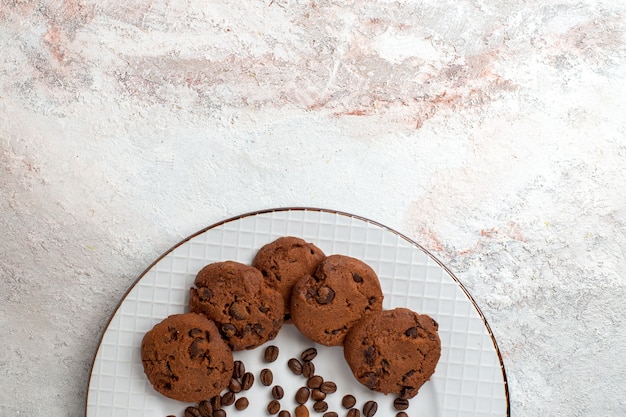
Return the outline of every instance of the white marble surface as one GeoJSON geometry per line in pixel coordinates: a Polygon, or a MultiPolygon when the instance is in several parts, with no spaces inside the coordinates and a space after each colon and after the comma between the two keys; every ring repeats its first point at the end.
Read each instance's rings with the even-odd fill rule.
{"type": "Polygon", "coordinates": [[[150,263],[181,239],[210,224],[241,213],[273,207],[308,206],[342,210],[374,219],[415,239],[443,261],[464,283],[484,312],[501,348],[510,385],[511,416],[626,416],[626,108],[626,4],[611,0],[485,0],[331,1],[277,0],[170,2],[145,1],[8,1],[0,2],[0,322],[1,416],[82,416],[90,368],[103,329],[125,291],[150,263]]]}

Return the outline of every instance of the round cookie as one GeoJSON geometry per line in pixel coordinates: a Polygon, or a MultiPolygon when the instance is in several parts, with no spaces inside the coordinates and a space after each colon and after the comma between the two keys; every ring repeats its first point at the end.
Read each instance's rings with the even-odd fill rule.
{"type": "Polygon", "coordinates": [[[202,314],[215,321],[218,329],[230,347],[235,351],[254,348],[270,340],[275,338],[283,323],[284,313],[283,301],[280,293],[266,285],[260,271],[254,267],[231,261],[211,263],[200,270],[195,279],[196,288],[191,288],[190,301],[190,311],[202,314]]]}
{"type": "Polygon", "coordinates": [[[314,275],[305,277],[299,280],[293,288],[290,309],[293,323],[304,335],[313,341],[326,346],[336,346],[342,344],[346,334],[353,325],[366,314],[382,309],[383,295],[378,278],[373,269],[363,262],[357,259],[342,255],[332,255],[325,258],[318,267],[314,275]]]}
{"type": "Polygon", "coordinates": [[[313,275],[318,265],[325,257],[323,251],[314,245],[296,237],[285,236],[263,246],[257,253],[251,265],[261,271],[268,285],[282,294],[284,300],[285,318],[289,319],[290,300],[292,289],[296,282],[306,275],[313,275]]]}
{"type": "Polygon", "coordinates": [[[344,341],[344,356],[356,379],[371,390],[384,393],[395,393],[406,399],[414,397],[420,388],[434,373],[441,351],[441,345],[437,330],[439,325],[428,315],[420,315],[404,307],[391,310],[372,313],[355,324],[347,335],[344,341]]]}
{"type": "Polygon", "coordinates": [[[170,398],[185,402],[197,402],[215,396],[228,386],[233,372],[233,355],[231,350],[221,337],[214,323],[202,315],[188,313],[169,316],[155,326],[144,335],[141,346],[141,356],[145,374],[156,391],[170,398]]]}

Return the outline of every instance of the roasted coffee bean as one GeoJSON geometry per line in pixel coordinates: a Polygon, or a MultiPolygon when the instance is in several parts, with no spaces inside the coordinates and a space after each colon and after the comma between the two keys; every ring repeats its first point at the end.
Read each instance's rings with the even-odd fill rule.
{"type": "Polygon", "coordinates": [[[300,388],[299,388],[295,395],[295,399],[298,404],[303,404],[307,402],[309,398],[310,394],[310,390],[306,387],[302,387],[300,388]]]}
{"type": "Polygon", "coordinates": [[[295,358],[291,358],[288,362],[288,366],[291,371],[296,375],[301,375],[302,373],[302,364],[299,360],[295,358]]]}
{"type": "Polygon", "coordinates": [[[327,412],[323,414],[323,417],[338,417],[338,413],[337,413],[333,411],[329,412],[327,412]]]}
{"type": "Polygon", "coordinates": [[[308,408],[304,405],[300,404],[302,405],[298,405],[295,410],[295,416],[298,417],[309,417],[309,412],[308,408]]]}
{"type": "Polygon", "coordinates": [[[328,405],[325,401],[321,400],[314,402],[313,408],[315,411],[320,413],[325,412],[328,410],[328,405]]]}
{"type": "MultiPolygon", "coordinates": [[[[415,388],[413,387],[408,386],[404,386],[401,391],[399,398],[406,399],[408,400],[414,396],[415,388]]],[[[413,375],[416,371],[412,370],[404,374],[408,376],[406,377],[413,375]]]]}
{"type": "Polygon", "coordinates": [[[321,386],[324,381],[322,377],[318,375],[313,376],[307,380],[307,386],[310,388],[320,388],[321,386]]]}
{"type": "Polygon", "coordinates": [[[353,407],[356,403],[356,399],[353,395],[347,394],[349,395],[345,395],[342,399],[342,406],[347,409],[349,409],[353,407]]]}
{"type": "Polygon", "coordinates": [[[394,401],[394,408],[397,410],[404,410],[408,409],[409,405],[409,403],[408,399],[400,398],[396,398],[394,401]]]}
{"type": "Polygon", "coordinates": [[[221,403],[222,407],[232,405],[235,401],[235,393],[231,392],[232,391],[228,391],[222,395],[221,399],[221,403]]]}
{"type": "Polygon", "coordinates": [[[226,411],[222,409],[218,409],[220,410],[215,410],[213,413],[213,417],[226,417],[226,411]]]}
{"type": "Polygon", "coordinates": [[[273,374],[271,370],[267,368],[264,369],[260,371],[260,379],[261,383],[265,386],[269,386],[272,384],[273,380],[273,374]]]}
{"type": "Polygon", "coordinates": [[[271,400],[267,407],[268,414],[274,415],[278,413],[280,409],[280,403],[276,400],[271,400]]]}
{"type": "Polygon", "coordinates": [[[282,399],[284,395],[284,391],[282,387],[278,385],[277,385],[273,387],[271,393],[273,398],[277,400],[278,400],[282,399]]]}
{"type": "Polygon", "coordinates": [[[401,411],[396,414],[396,417],[408,417],[408,414],[405,412],[403,411],[401,411]]]}
{"type": "Polygon", "coordinates": [[[316,401],[323,400],[326,398],[326,393],[323,392],[319,389],[313,389],[311,393],[311,398],[316,401]]]}
{"type": "Polygon", "coordinates": [[[315,375],[315,367],[314,363],[309,361],[310,362],[305,362],[302,366],[302,375],[307,378],[310,378],[315,375]]]}
{"type": "Polygon", "coordinates": [[[270,363],[275,361],[278,357],[279,352],[279,348],[278,347],[274,345],[270,345],[265,349],[264,354],[264,358],[265,362],[270,363]]]}
{"type": "Polygon", "coordinates": [[[242,388],[242,386],[238,379],[233,378],[229,384],[229,390],[234,393],[238,393],[241,392],[242,388]]]}
{"type": "Polygon", "coordinates": [[[198,408],[202,416],[203,417],[211,417],[213,412],[213,408],[208,400],[204,400],[199,403],[198,408]]]}
{"type": "Polygon", "coordinates": [[[215,411],[220,409],[222,408],[221,401],[221,396],[219,395],[217,395],[210,399],[210,403],[215,413],[215,411]]]}
{"type": "Polygon", "coordinates": [[[201,417],[201,414],[198,408],[191,406],[190,406],[185,409],[184,414],[185,417],[201,417]]]}
{"type": "Polygon", "coordinates": [[[291,417],[291,413],[287,410],[282,410],[278,413],[278,417],[291,417]]]}
{"type": "Polygon", "coordinates": [[[235,408],[238,410],[243,410],[247,408],[249,404],[249,400],[245,397],[241,397],[237,399],[235,403],[235,408]]]}
{"type": "Polygon", "coordinates": [[[245,373],[246,372],[244,362],[238,360],[234,362],[234,367],[233,374],[234,378],[241,379],[245,373]]]}
{"type": "Polygon", "coordinates": [[[355,408],[352,408],[348,411],[347,416],[348,417],[360,417],[360,410],[355,408]]]}
{"type": "Polygon", "coordinates": [[[305,362],[308,362],[312,360],[316,357],[318,352],[315,348],[309,348],[304,351],[303,351],[301,355],[301,359],[305,362]]]}
{"type": "Polygon", "coordinates": [[[254,376],[251,372],[247,372],[243,375],[241,384],[243,390],[248,390],[253,386],[254,382],[254,376]]]}
{"type": "Polygon", "coordinates": [[[377,402],[373,401],[367,401],[363,406],[363,413],[365,417],[373,417],[376,413],[377,412],[378,406],[377,402]]]}
{"type": "Polygon", "coordinates": [[[321,391],[327,394],[333,393],[337,391],[337,384],[331,381],[325,381],[321,383],[320,389],[321,391]]]}

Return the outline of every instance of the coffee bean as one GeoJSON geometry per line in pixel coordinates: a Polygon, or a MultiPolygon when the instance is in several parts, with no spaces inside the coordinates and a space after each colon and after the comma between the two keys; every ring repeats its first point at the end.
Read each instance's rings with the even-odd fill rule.
{"type": "Polygon", "coordinates": [[[374,401],[367,401],[363,406],[363,413],[365,417],[373,417],[376,413],[378,408],[378,404],[374,401]]]}
{"type": "MultiPolygon", "coordinates": [[[[404,386],[402,389],[399,397],[403,399],[407,399],[407,400],[413,397],[416,391],[414,387],[408,386],[404,386]]],[[[416,371],[412,370],[404,374],[408,376],[406,377],[413,375],[416,371]]]]}
{"type": "Polygon", "coordinates": [[[402,411],[396,414],[396,417],[408,417],[408,414],[406,412],[402,411]]]}
{"type": "Polygon", "coordinates": [[[213,408],[208,400],[204,400],[199,403],[198,408],[202,416],[203,417],[211,417],[213,412],[213,408]]]}
{"type": "Polygon", "coordinates": [[[404,410],[408,409],[409,405],[409,403],[408,399],[400,398],[396,398],[394,401],[394,408],[397,410],[404,410]]]}
{"type": "Polygon", "coordinates": [[[347,409],[349,409],[353,407],[356,403],[356,399],[353,395],[347,394],[349,395],[345,395],[342,399],[342,406],[347,409]]]}
{"type": "Polygon", "coordinates": [[[299,388],[295,395],[295,399],[298,404],[303,404],[307,402],[309,398],[310,394],[310,390],[306,387],[302,387],[300,388],[299,388]]]}
{"type": "Polygon", "coordinates": [[[328,405],[325,401],[321,400],[314,402],[313,408],[315,411],[320,413],[328,410],[328,405]]]}
{"type": "Polygon", "coordinates": [[[185,417],[201,417],[201,414],[198,408],[191,406],[190,406],[185,409],[184,414],[185,417]]]}
{"type": "Polygon", "coordinates": [[[264,369],[260,371],[260,379],[261,383],[265,386],[269,386],[272,384],[273,380],[273,374],[271,370],[267,368],[264,369]]]}
{"type": "Polygon", "coordinates": [[[314,363],[309,361],[310,362],[305,362],[302,366],[302,375],[307,378],[309,378],[315,375],[315,367],[314,363]]]}
{"type": "Polygon", "coordinates": [[[268,414],[274,415],[278,413],[280,409],[280,403],[276,400],[271,400],[267,407],[268,414]]]}
{"type": "Polygon", "coordinates": [[[325,381],[321,384],[320,389],[321,391],[327,394],[333,393],[337,391],[337,384],[331,381],[325,381]]]}
{"type": "Polygon", "coordinates": [[[241,392],[242,388],[242,386],[238,379],[233,378],[229,384],[229,390],[234,393],[238,393],[241,392]]]}
{"type": "Polygon", "coordinates": [[[275,361],[278,357],[279,352],[279,348],[278,347],[274,345],[270,345],[265,349],[264,354],[264,358],[265,362],[270,363],[275,361]]]}
{"type": "Polygon", "coordinates": [[[291,371],[296,375],[301,375],[302,373],[302,364],[299,360],[295,358],[291,358],[288,362],[288,366],[291,371]]]}
{"type": "Polygon", "coordinates": [[[243,375],[241,384],[243,390],[248,390],[253,386],[254,382],[254,376],[251,372],[247,372],[243,375]]]}
{"type": "Polygon", "coordinates": [[[287,410],[282,410],[278,413],[278,417],[291,417],[291,413],[287,410]]]}
{"type": "Polygon", "coordinates": [[[300,405],[296,407],[295,412],[295,416],[298,417],[309,417],[309,412],[308,408],[304,405],[300,405]]]}
{"type": "Polygon", "coordinates": [[[213,417],[226,417],[226,411],[222,409],[218,409],[220,410],[215,410],[213,414],[213,417]]]}
{"type": "Polygon", "coordinates": [[[231,392],[232,391],[228,391],[222,395],[221,399],[221,403],[222,407],[232,405],[235,401],[235,393],[231,392]]]}
{"type": "Polygon", "coordinates": [[[301,355],[301,359],[305,362],[308,362],[313,360],[317,355],[317,350],[314,348],[309,348],[304,351],[303,351],[301,355]]]}
{"type": "Polygon", "coordinates": [[[320,388],[321,386],[324,381],[322,377],[318,375],[313,376],[307,380],[307,386],[310,388],[320,388]]]}
{"type": "Polygon", "coordinates": [[[348,417],[360,417],[360,413],[359,409],[353,408],[352,408],[348,411],[347,416],[348,417]]]}
{"type": "Polygon", "coordinates": [[[337,413],[333,411],[329,412],[327,412],[323,414],[323,417],[338,417],[338,413],[337,413]]]}
{"type": "Polygon", "coordinates": [[[311,398],[316,401],[323,400],[326,398],[326,393],[323,392],[319,389],[313,389],[311,393],[311,398]]]}
{"type": "Polygon", "coordinates": [[[245,366],[243,362],[239,360],[238,360],[234,362],[234,367],[233,374],[234,378],[241,379],[243,376],[246,370],[245,371],[245,366]]]}
{"type": "Polygon", "coordinates": [[[243,410],[247,408],[249,404],[249,400],[245,397],[241,397],[237,399],[235,403],[235,408],[238,410],[243,410]]]}
{"type": "Polygon", "coordinates": [[[282,387],[278,385],[277,385],[273,387],[271,393],[273,398],[277,400],[282,399],[284,395],[284,391],[282,387]]]}
{"type": "Polygon", "coordinates": [[[210,402],[215,414],[215,411],[220,409],[222,408],[221,401],[221,396],[219,395],[217,395],[210,399],[210,402]]]}

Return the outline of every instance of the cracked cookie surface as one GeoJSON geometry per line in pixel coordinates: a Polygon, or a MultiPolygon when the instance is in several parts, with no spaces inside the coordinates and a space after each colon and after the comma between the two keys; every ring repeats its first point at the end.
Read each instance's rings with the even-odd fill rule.
{"type": "Polygon", "coordinates": [[[438,334],[438,323],[428,315],[419,314],[406,308],[396,308],[371,314],[356,323],[347,335],[344,342],[344,356],[356,379],[368,388],[377,392],[398,394],[405,399],[414,397],[422,385],[429,380],[434,372],[441,353],[441,343],[438,334]]]}
{"type": "Polygon", "coordinates": [[[284,317],[284,311],[282,295],[277,291],[271,288],[265,283],[261,272],[255,268],[232,260],[210,264],[201,269],[197,275],[195,281],[196,288],[191,288],[190,301],[190,311],[204,315],[215,322],[221,335],[231,348],[236,351],[247,349],[252,349],[270,340],[275,338],[283,323],[284,317]]]}
{"type": "Polygon", "coordinates": [[[285,319],[289,321],[290,300],[293,287],[297,281],[306,275],[312,275],[321,261],[325,258],[325,254],[318,247],[299,238],[291,236],[285,236],[263,246],[257,253],[251,265],[261,271],[267,284],[281,293],[284,301],[285,319]]]}
{"type": "Polygon", "coordinates": [[[363,262],[357,259],[343,255],[330,255],[321,262],[313,275],[306,276],[298,281],[293,289],[290,310],[293,323],[303,334],[313,341],[328,346],[334,346],[341,345],[347,333],[354,324],[365,315],[382,310],[383,295],[378,278],[373,269],[363,262]]]}
{"type": "Polygon", "coordinates": [[[228,386],[233,370],[233,352],[221,337],[215,324],[204,316],[192,313],[168,316],[144,335],[141,347],[141,356],[145,374],[156,391],[172,399],[187,402],[196,402],[215,396],[228,386]]]}

